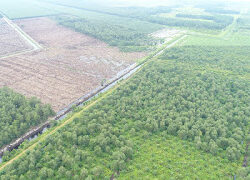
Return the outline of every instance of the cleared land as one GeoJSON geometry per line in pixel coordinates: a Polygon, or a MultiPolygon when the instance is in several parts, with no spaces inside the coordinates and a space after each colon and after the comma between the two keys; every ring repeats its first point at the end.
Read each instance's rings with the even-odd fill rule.
{"type": "Polygon", "coordinates": [[[32,46],[30,46],[15,30],[3,19],[5,18],[0,18],[0,58],[14,53],[32,49],[32,46]]]}
{"type": "Polygon", "coordinates": [[[120,52],[118,48],[113,48],[98,40],[82,34],[73,31],[67,28],[58,25],[53,21],[47,18],[36,18],[32,19],[18,20],[16,22],[24,31],[45,48],[44,50],[37,51],[9,58],[3,59],[0,62],[0,87],[7,86],[27,96],[35,96],[41,99],[43,103],[47,103],[51,104],[54,110],[58,111],[85,94],[100,86],[102,81],[109,79],[117,75],[118,73],[134,63],[136,59],[140,59],[146,55],[146,53],[128,53],[120,52]]]}

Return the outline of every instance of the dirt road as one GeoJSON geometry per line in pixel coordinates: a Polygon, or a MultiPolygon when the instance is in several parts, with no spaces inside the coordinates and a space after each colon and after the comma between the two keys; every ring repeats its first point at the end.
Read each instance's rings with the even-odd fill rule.
{"type": "Polygon", "coordinates": [[[13,28],[13,30],[17,32],[20,36],[23,39],[32,47],[34,48],[31,50],[24,51],[20,52],[18,52],[4,56],[5,57],[1,57],[1,59],[9,57],[11,57],[25,53],[33,51],[42,49],[43,47],[37,42],[33,39],[18,26],[5,16],[3,14],[3,18],[2,18],[9,26],[13,28]]]}

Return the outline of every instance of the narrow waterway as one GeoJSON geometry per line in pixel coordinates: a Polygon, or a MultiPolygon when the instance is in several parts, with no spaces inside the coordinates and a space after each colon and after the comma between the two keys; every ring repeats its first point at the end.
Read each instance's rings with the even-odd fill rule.
{"type": "MultiPolygon", "coordinates": [[[[64,109],[58,112],[54,120],[63,120],[68,114],[72,112],[71,108],[75,105],[81,107],[87,102],[98,96],[102,93],[104,93],[106,92],[117,84],[119,81],[124,80],[128,78],[134,74],[137,70],[141,68],[146,62],[145,62],[140,65],[134,64],[133,64],[127,68],[117,74],[114,78],[109,80],[109,81],[104,87],[100,87],[85,95],[69,105],[64,109]]],[[[154,57],[156,57],[160,55],[164,52],[164,50],[172,47],[176,45],[178,42],[187,37],[187,35],[184,35],[178,39],[170,44],[165,48],[160,51],[153,56],[154,57]]],[[[43,134],[49,127],[51,125],[48,125],[42,129],[32,136],[27,139],[30,141],[31,141],[37,138],[39,134],[43,134]]],[[[19,144],[13,149],[18,149],[18,148],[20,144],[19,144]]],[[[0,155],[0,163],[2,162],[2,158],[0,155]]]]}
{"type": "MultiPolygon", "coordinates": [[[[58,114],[56,115],[61,117],[56,120],[60,121],[67,117],[68,114],[72,112],[71,110],[64,114],[64,113],[66,110],[71,108],[72,106],[78,104],[76,103],[84,99],[94,92],[99,92],[90,97],[86,100],[79,104],[78,107],[80,107],[84,106],[85,103],[100,95],[101,94],[106,92],[113,87],[119,82],[128,78],[134,74],[142,65],[136,66],[136,64],[133,64],[128,68],[123,71],[121,75],[121,71],[119,74],[120,77],[117,77],[118,75],[114,78],[109,81],[113,83],[111,83],[107,86],[101,90],[98,88],[90,93],[82,97],[75,102],[71,103],[68,107],[57,113],[58,114]],[[61,115],[62,114],[64,115],[61,115]]],[[[46,126],[42,131],[28,138],[29,141],[31,141],[37,138],[39,134],[42,134],[48,130],[48,129],[46,126]]],[[[2,158],[0,155],[0,163],[2,163],[2,158]]],[[[14,148],[17,149],[18,147],[14,148]]]]}

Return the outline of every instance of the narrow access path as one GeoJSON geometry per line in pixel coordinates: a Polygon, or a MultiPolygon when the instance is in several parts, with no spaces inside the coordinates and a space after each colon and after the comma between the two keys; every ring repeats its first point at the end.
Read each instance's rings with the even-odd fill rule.
{"type": "Polygon", "coordinates": [[[123,85],[132,77],[140,71],[144,66],[155,58],[162,54],[164,51],[165,50],[171,48],[177,44],[178,42],[187,37],[187,35],[183,35],[185,36],[182,36],[170,44],[168,45],[162,50],[154,56],[149,60],[143,63],[139,69],[137,71],[124,81],[107,91],[104,95],[92,102],[88,105],[84,107],[83,108],[82,110],[76,113],[71,117],[65,121],[61,124],[57,126],[47,134],[42,135],[39,140],[30,146],[20,152],[20,153],[10,160],[6,162],[1,166],[0,167],[0,171],[2,171],[6,166],[11,164],[11,163],[19,158],[23,155],[28,151],[30,151],[36,147],[36,145],[43,141],[48,137],[52,135],[57,131],[62,128],[66,125],[70,123],[76,118],[80,116],[84,111],[93,106],[98,102],[105,98],[109,95],[115,90],[119,87],[123,85]]]}
{"type": "Polygon", "coordinates": [[[218,37],[226,38],[226,37],[232,33],[233,33],[233,32],[236,28],[237,24],[237,20],[240,18],[241,14],[237,15],[236,16],[235,14],[234,19],[231,25],[230,25],[219,34],[218,37]]]}
{"type": "Polygon", "coordinates": [[[14,23],[9,19],[5,16],[3,16],[3,18],[17,33],[25,40],[34,48],[34,50],[42,49],[42,46],[37,42],[33,39],[26,33],[17,25],[14,23]]]}
{"type": "Polygon", "coordinates": [[[27,43],[31,45],[33,49],[31,50],[21,51],[1,57],[0,58],[1,59],[14,56],[22,54],[29,52],[35,51],[36,50],[43,49],[43,47],[31,37],[26,33],[17,25],[5,16],[6,15],[0,14],[3,16],[3,20],[7,22],[6,23],[16,31],[27,43]]]}

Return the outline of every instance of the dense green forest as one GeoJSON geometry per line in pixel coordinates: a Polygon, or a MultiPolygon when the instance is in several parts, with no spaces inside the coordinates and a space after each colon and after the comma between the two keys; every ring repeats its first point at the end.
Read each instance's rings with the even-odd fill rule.
{"type": "Polygon", "coordinates": [[[238,25],[239,23],[240,29],[249,30],[250,30],[250,16],[244,16],[246,17],[242,17],[237,20],[238,25]]]}
{"type": "Polygon", "coordinates": [[[205,11],[211,13],[226,14],[240,14],[240,11],[225,9],[221,8],[217,8],[211,7],[213,8],[206,8],[205,11]]]}
{"type": "Polygon", "coordinates": [[[175,15],[177,16],[176,17],[184,18],[199,19],[210,20],[214,20],[214,17],[210,15],[199,15],[187,14],[179,13],[175,15]]]}
{"type": "MultiPolygon", "coordinates": [[[[161,173],[149,170],[146,171],[148,175],[157,178],[168,177],[177,178],[186,177],[195,178],[197,173],[201,177],[224,179],[232,178],[237,172],[242,163],[242,158],[245,152],[245,145],[247,138],[250,107],[249,100],[249,82],[245,75],[249,75],[248,71],[244,73],[245,63],[249,61],[249,48],[241,47],[237,48],[227,47],[216,48],[206,47],[182,47],[167,50],[159,59],[151,62],[123,86],[114,91],[109,97],[102,100],[85,111],[71,123],[56,132],[40,143],[33,149],[4,169],[0,174],[1,179],[38,179],[38,174],[40,179],[109,179],[114,174],[122,174],[121,178],[129,178],[136,151],[143,152],[143,147],[153,135],[169,138],[176,136],[175,141],[182,141],[174,143],[169,141],[176,150],[176,145],[186,142],[191,144],[184,145],[189,149],[195,146],[195,150],[188,151],[190,160],[192,164],[192,173],[185,169],[178,169],[176,162],[169,159],[167,168],[164,175],[164,167],[161,173]],[[173,168],[173,174],[167,174],[169,168],[173,168]],[[221,169],[211,173],[208,169],[221,169]],[[200,156],[199,153],[207,153],[211,155],[200,156]],[[204,157],[212,160],[204,162],[204,157]],[[196,161],[207,164],[201,166],[196,161]]],[[[154,169],[158,169],[159,164],[154,164],[154,169]]],[[[138,158],[143,163],[148,160],[138,158]]],[[[4,156],[3,161],[7,160],[9,156],[4,156]]],[[[156,153],[152,158],[159,158],[156,153]]]]}
{"type": "Polygon", "coordinates": [[[225,28],[233,22],[233,18],[227,19],[225,20],[227,21],[221,21],[220,23],[216,22],[211,22],[199,20],[188,20],[175,18],[167,17],[155,16],[151,16],[146,19],[150,22],[155,23],[163,25],[181,27],[193,28],[200,29],[205,29],[220,30],[225,28]]]}
{"type": "Polygon", "coordinates": [[[21,95],[7,88],[1,88],[0,91],[0,130],[1,128],[0,135],[0,147],[4,146],[24,134],[29,129],[41,123],[46,121],[49,117],[54,115],[53,111],[49,105],[42,105],[40,101],[36,98],[32,98],[28,99],[21,95]]]}
{"type": "Polygon", "coordinates": [[[196,19],[211,20],[217,23],[224,23],[228,25],[232,23],[233,22],[233,18],[232,16],[224,15],[201,15],[185,14],[180,13],[176,14],[176,17],[185,18],[196,19]]]}
{"type": "Polygon", "coordinates": [[[209,22],[196,20],[189,20],[189,21],[176,18],[164,17],[162,17],[158,16],[158,14],[171,12],[172,9],[169,7],[146,8],[143,7],[122,7],[118,8],[109,8],[108,10],[104,9],[103,8],[98,10],[98,12],[103,12],[103,13],[115,15],[125,17],[135,18],[143,21],[147,21],[153,23],[170,26],[185,27],[191,28],[206,29],[222,29],[226,27],[232,23],[233,21],[233,17],[229,16],[221,15],[213,15],[213,22],[209,22]]]}
{"type": "Polygon", "coordinates": [[[150,26],[151,31],[148,29],[143,31],[139,30],[142,29],[137,26],[142,25],[135,22],[133,26],[118,25],[97,20],[93,21],[85,18],[80,18],[69,16],[59,16],[54,19],[59,23],[59,24],[70,28],[75,30],[75,31],[83,33],[91,36],[101,40],[107,43],[112,46],[118,46],[121,50],[126,51],[144,51],[149,49],[155,46],[159,40],[153,38],[149,36],[149,32],[148,31],[152,32],[158,29],[158,27],[150,26]]]}
{"type": "Polygon", "coordinates": [[[242,4],[240,5],[243,6],[243,3],[241,2],[235,2],[231,4],[227,2],[220,1],[201,1],[201,2],[195,5],[194,7],[204,9],[206,13],[207,12],[209,13],[226,14],[240,14],[240,10],[232,9],[231,9],[234,5],[238,4],[242,4]]]}
{"type": "MultiPolygon", "coordinates": [[[[197,20],[189,20],[189,21],[177,18],[167,17],[162,17],[158,15],[165,14],[169,13],[175,9],[175,6],[171,7],[162,6],[154,7],[146,8],[148,7],[110,7],[89,5],[89,4],[85,2],[69,1],[56,1],[46,0],[50,3],[56,5],[61,5],[67,8],[74,8],[79,10],[99,13],[104,15],[113,15],[117,16],[137,19],[139,20],[153,23],[163,25],[179,27],[185,27],[199,29],[204,29],[219,30],[223,29],[229,25],[233,22],[233,17],[224,15],[221,15],[217,13],[212,12],[213,22],[206,21],[202,21],[192,18],[197,20]]],[[[108,25],[112,27],[113,28],[112,24],[108,25]]],[[[83,26],[82,29],[86,29],[83,26]]],[[[112,35],[116,37],[116,34],[112,35]]],[[[101,27],[103,28],[103,24],[101,27]]],[[[87,30],[83,30],[84,32],[87,30]]],[[[106,36],[102,36],[102,38],[106,36]]]]}
{"type": "MultiPolygon", "coordinates": [[[[155,49],[157,44],[163,40],[151,38],[150,33],[169,27],[175,27],[189,29],[187,39],[181,39],[176,46],[165,50],[159,57],[150,59],[153,55],[146,58],[150,61],[145,63],[133,77],[119,82],[116,86],[106,93],[87,102],[86,106],[75,108],[63,121],[54,121],[51,129],[33,141],[26,141],[18,149],[4,154],[0,174],[0,180],[85,179],[89,180],[106,179],[231,179],[250,179],[249,156],[250,150],[245,147],[250,143],[249,129],[250,115],[250,49],[249,42],[250,17],[238,11],[227,9],[225,4],[208,5],[191,13],[189,8],[166,7],[166,6],[152,8],[140,7],[104,7],[92,5],[85,0],[81,1],[71,0],[38,0],[30,4],[27,11],[22,8],[20,13],[18,4],[6,11],[14,18],[21,17],[27,17],[31,14],[51,15],[51,10],[55,10],[57,15],[50,17],[59,24],[101,40],[124,51],[149,51],[155,49]],[[202,34],[203,30],[214,33],[223,30],[218,34],[202,34]]],[[[54,113],[49,105],[43,105],[37,98],[27,98],[7,88],[1,88],[0,93],[0,148],[25,133],[29,129],[46,121],[54,113]]],[[[30,0],[21,0],[25,2],[30,0]]]]}
{"type": "MultiPolygon", "coordinates": [[[[118,179],[139,179],[141,180],[148,179],[146,180],[157,179],[163,180],[168,179],[232,179],[230,173],[234,174],[239,165],[237,163],[229,162],[225,159],[208,153],[203,152],[197,149],[193,143],[181,140],[177,137],[171,136],[164,132],[154,134],[145,140],[135,152],[132,161],[128,162],[127,169],[126,171],[121,172],[118,179]],[[222,170],[225,173],[221,173],[222,170]]],[[[241,174],[237,173],[237,180],[240,175],[241,174]]],[[[243,177],[244,177],[244,172],[242,172],[243,177]]]]}
{"type": "Polygon", "coordinates": [[[229,75],[237,77],[239,76],[244,77],[250,74],[249,63],[250,63],[249,54],[250,50],[250,46],[234,47],[235,46],[222,47],[224,46],[219,47],[215,47],[211,46],[212,47],[202,46],[197,47],[195,46],[187,46],[183,47],[174,48],[166,50],[160,58],[163,59],[178,60],[178,62],[187,63],[198,66],[205,69],[216,72],[221,72],[225,74],[225,75],[229,75]]]}
{"type": "MultiPolygon", "coordinates": [[[[109,44],[110,45],[119,47],[123,51],[150,51],[156,48],[153,46],[161,40],[150,37],[150,34],[165,27],[161,25],[139,20],[135,18],[131,18],[128,16],[124,16],[111,15],[114,13],[104,13],[100,11],[99,6],[84,6],[87,4],[92,4],[88,2],[68,1],[67,4],[62,1],[58,2],[46,1],[32,1],[29,5],[28,10],[26,10],[27,7],[18,8],[20,6],[11,7],[10,9],[9,4],[19,4],[12,2],[16,0],[12,0],[9,2],[3,2],[1,5],[3,6],[2,11],[6,11],[6,15],[10,18],[15,19],[32,17],[41,16],[49,16],[60,24],[73,29],[79,32],[84,33],[99,39],[109,44]],[[40,6],[36,6],[37,3],[40,6]],[[62,6],[58,4],[64,4],[62,6]],[[73,6],[69,6],[70,3],[73,6]],[[90,11],[87,9],[93,9],[90,11]],[[34,13],[34,16],[30,15],[34,13]]],[[[136,14],[136,11],[140,9],[141,13],[144,13],[144,11],[151,14],[157,12],[169,12],[168,8],[162,7],[152,8],[144,8],[133,9],[134,14],[136,14]]],[[[26,5],[28,0],[22,0],[22,3],[26,5]]],[[[130,11],[125,8],[124,7],[123,13],[130,11]]],[[[101,9],[103,10],[103,6],[101,9]]]]}

